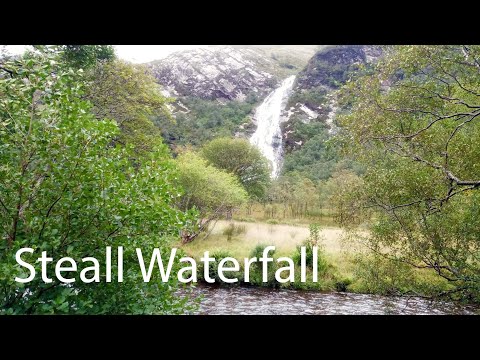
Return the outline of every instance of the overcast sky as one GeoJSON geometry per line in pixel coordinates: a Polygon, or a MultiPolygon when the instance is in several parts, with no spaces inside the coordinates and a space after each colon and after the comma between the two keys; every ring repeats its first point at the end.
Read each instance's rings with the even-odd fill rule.
{"type": "MultiPolygon", "coordinates": [[[[121,58],[136,63],[142,63],[163,58],[174,52],[184,50],[193,49],[201,47],[207,47],[207,45],[116,45],[115,47],[117,55],[121,58]]],[[[24,45],[6,45],[6,49],[13,54],[18,54],[23,52],[27,46],[24,45]]]]}

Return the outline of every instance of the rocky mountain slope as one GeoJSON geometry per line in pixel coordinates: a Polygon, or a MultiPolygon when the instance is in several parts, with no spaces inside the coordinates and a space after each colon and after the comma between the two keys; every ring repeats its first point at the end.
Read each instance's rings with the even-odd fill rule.
{"type": "Polygon", "coordinates": [[[166,58],[149,64],[160,84],[173,96],[191,96],[207,100],[218,100],[222,102],[230,100],[244,101],[249,96],[264,97],[276,87],[280,80],[294,72],[298,72],[308,60],[308,54],[313,55],[314,47],[305,48],[298,52],[297,56],[291,54],[287,56],[282,48],[275,49],[259,46],[240,46],[215,46],[174,53],[166,58]]]}
{"type": "Polygon", "coordinates": [[[306,170],[312,168],[312,179],[328,177],[335,161],[328,159],[318,162],[317,157],[323,156],[325,142],[335,131],[335,115],[339,110],[336,104],[336,90],[358,71],[361,64],[370,66],[382,55],[380,47],[363,45],[339,46],[264,46],[236,45],[232,46],[214,46],[175,53],[166,58],[148,64],[167,95],[175,97],[176,101],[172,105],[175,122],[161,118],[156,120],[167,142],[175,152],[177,146],[197,146],[218,136],[241,136],[253,139],[252,135],[260,128],[258,123],[263,121],[263,133],[256,136],[264,142],[265,154],[275,153],[275,168],[279,169],[283,161],[286,171],[294,171],[301,162],[306,170]],[[295,78],[292,86],[285,86],[285,92],[274,95],[293,74],[295,78]],[[263,116],[256,113],[256,109],[264,109],[263,116]],[[327,170],[327,162],[331,163],[331,169],[327,170]],[[316,169],[311,161],[316,161],[316,169]],[[277,104],[281,109],[274,108],[277,104]]]}
{"type": "Polygon", "coordinates": [[[248,137],[252,134],[256,127],[253,117],[255,108],[286,78],[302,70],[317,50],[318,45],[283,46],[255,45],[236,45],[232,46],[211,46],[188,51],[176,52],[164,59],[147,64],[152,70],[163,90],[164,94],[177,99],[170,106],[176,122],[163,118],[154,119],[161,128],[164,137],[173,150],[178,145],[198,145],[217,136],[229,136],[233,135],[248,137]]]}
{"type": "Polygon", "coordinates": [[[283,123],[284,145],[287,151],[291,151],[302,146],[306,139],[295,130],[297,122],[307,123],[322,122],[329,128],[330,133],[335,131],[334,117],[338,109],[336,104],[335,91],[347,81],[359,68],[359,64],[374,64],[382,54],[381,48],[377,46],[365,45],[344,45],[342,46],[327,46],[318,51],[309,61],[303,70],[297,75],[292,94],[287,105],[288,109],[287,121],[283,123]]]}

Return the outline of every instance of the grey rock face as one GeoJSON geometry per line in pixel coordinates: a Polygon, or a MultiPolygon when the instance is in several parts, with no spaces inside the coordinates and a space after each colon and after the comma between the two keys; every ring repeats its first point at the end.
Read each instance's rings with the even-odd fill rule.
{"type": "Polygon", "coordinates": [[[301,71],[297,78],[296,89],[307,89],[319,87],[323,87],[328,90],[336,89],[343,84],[348,78],[350,72],[355,71],[355,65],[375,62],[382,54],[381,50],[378,46],[364,45],[346,45],[340,46],[327,47],[316,53],[310,60],[305,69],[301,71]]]}
{"type": "Polygon", "coordinates": [[[283,125],[283,142],[287,151],[297,149],[303,145],[292,129],[295,122],[309,123],[313,121],[324,122],[329,128],[330,133],[335,133],[335,124],[334,120],[337,110],[335,91],[343,85],[348,80],[350,76],[358,70],[360,64],[373,64],[381,57],[382,51],[380,47],[368,45],[343,45],[341,46],[329,46],[322,49],[313,56],[303,70],[298,74],[290,101],[288,119],[283,125]]]}
{"type": "Polygon", "coordinates": [[[158,82],[174,96],[192,96],[207,100],[235,100],[244,101],[249,94],[254,94],[260,98],[266,96],[278,83],[278,79],[275,74],[278,64],[259,51],[248,48],[235,48],[227,46],[219,46],[210,48],[203,48],[175,53],[166,58],[149,64],[158,82]]]}

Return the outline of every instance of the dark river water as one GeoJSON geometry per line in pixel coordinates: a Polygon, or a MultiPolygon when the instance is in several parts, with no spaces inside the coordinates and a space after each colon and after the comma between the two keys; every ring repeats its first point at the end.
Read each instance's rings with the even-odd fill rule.
{"type": "Polygon", "coordinates": [[[474,314],[479,311],[471,307],[460,306],[452,303],[438,302],[433,302],[419,298],[396,298],[373,295],[345,293],[324,293],[309,291],[283,290],[276,290],[253,287],[217,287],[200,285],[193,289],[193,296],[202,295],[202,300],[200,304],[200,309],[195,313],[202,314],[235,314],[271,314],[276,315],[313,314],[317,315],[340,314],[416,314],[420,315],[439,314],[474,314]]]}

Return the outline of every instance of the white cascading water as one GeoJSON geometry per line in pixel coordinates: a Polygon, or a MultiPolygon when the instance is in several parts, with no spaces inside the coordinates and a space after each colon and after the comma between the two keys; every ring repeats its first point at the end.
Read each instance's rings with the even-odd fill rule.
{"type": "Polygon", "coordinates": [[[256,109],[254,117],[257,124],[257,129],[250,139],[251,143],[259,148],[262,154],[270,161],[272,167],[271,178],[277,178],[280,168],[280,164],[282,157],[282,136],[280,124],[281,124],[282,112],[290,95],[295,78],[295,76],[290,76],[283,81],[280,86],[268,95],[260,106],[256,109]]]}

